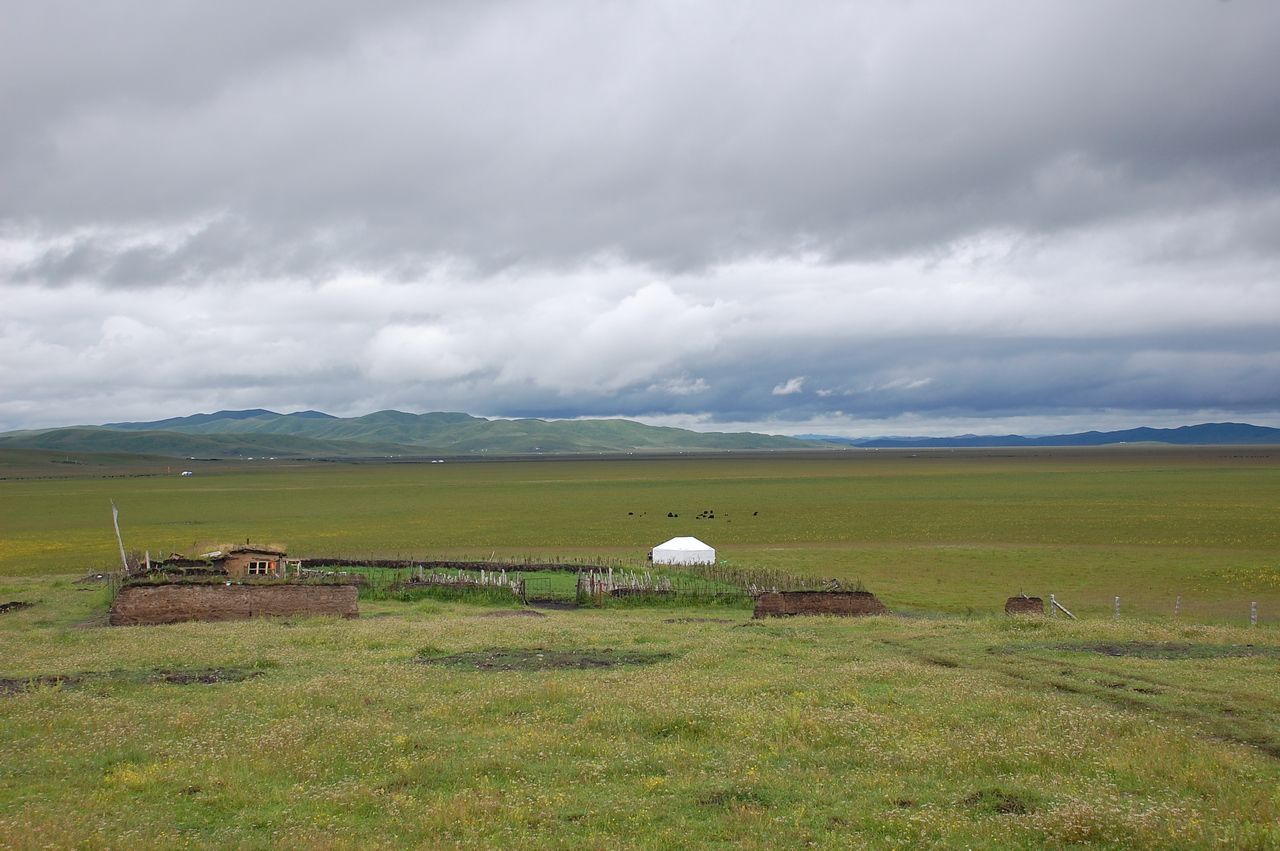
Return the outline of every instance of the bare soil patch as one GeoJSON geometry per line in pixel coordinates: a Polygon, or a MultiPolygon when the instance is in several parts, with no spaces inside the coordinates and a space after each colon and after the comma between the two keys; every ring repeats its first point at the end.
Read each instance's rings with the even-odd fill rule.
{"type": "Polygon", "coordinates": [[[157,672],[156,677],[159,681],[180,685],[203,684],[211,684],[225,682],[239,682],[263,675],[263,671],[234,668],[211,668],[195,670],[163,670],[157,672]]]}
{"type": "Polygon", "coordinates": [[[417,662],[459,670],[511,671],[570,670],[606,669],[622,666],[654,664],[674,658],[671,653],[615,650],[609,648],[586,650],[563,650],[543,648],[491,648],[486,650],[466,652],[442,656],[420,657],[417,662]]]}
{"type": "Polygon", "coordinates": [[[75,675],[37,675],[32,677],[18,678],[0,678],[0,697],[7,696],[42,687],[59,686],[66,684],[73,684],[79,681],[80,677],[75,675]]]}
{"type": "Polygon", "coordinates": [[[547,616],[541,612],[525,609],[520,610],[503,610],[488,612],[478,615],[478,617],[485,618],[544,618],[547,616]]]}
{"type": "Polygon", "coordinates": [[[70,674],[41,674],[25,677],[0,677],[0,697],[10,696],[20,693],[46,687],[77,686],[95,682],[112,681],[134,683],[144,683],[161,682],[182,685],[238,682],[260,676],[265,672],[256,669],[227,667],[223,668],[176,669],[121,669],[103,672],[89,671],[70,674]]]}
{"type": "Polygon", "coordinates": [[[529,598],[528,605],[533,608],[548,610],[577,610],[579,607],[575,599],[541,599],[529,598]]]}
{"type": "Polygon", "coordinates": [[[1124,642],[1120,643],[1090,643],[1049,645],[1041,649],[1061,650],[1088,653],[1116,657],[1127,657],[1164,660],[1224,658],[1239,657],[1269,657],[1280,658],[1280,647],[1264,645],[1231,645],[1170,642],[1124,642]]]}
{"type": "Polygon", "coordinates": [[[681,617],[679,618],[672,618],[666,619],[662,622],[669,624],[708,623],[727,624],[736,623],[738,622],[731,619],[708,617],[681,617]]]}
{"type": "Polygon", "coordinates": [[[1022,795],[999,789],[986,789],[976,791],[965,798],[962,802],[965,806],[974,809],[997,813],[1003,815],[1024,815],[1036,810],[1035,802],[1022,795]]]}

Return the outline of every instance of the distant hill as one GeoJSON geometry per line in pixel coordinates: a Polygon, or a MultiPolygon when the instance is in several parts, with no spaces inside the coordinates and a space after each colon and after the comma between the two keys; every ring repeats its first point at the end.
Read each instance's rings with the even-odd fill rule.
{"type": "Polygon", "coordinates": [[[1167,429],[1146,427],[1106,432],[1092,431],[1080,433],[1031,437],[1016,435],[967,435],[939,438],[915,437],[887,437],[864,439],[817,435],[802,435],[803,439],[829,442],[834,444],[872,448],[937,448],[1042,446],[1098,446],[1127,443],[1159,443],[1177,445],[1251,445],[1280,444],[1280,429],[1239,423],[1210,423],[1167,429]]]}
{"type": "Polygon", "coordinates": [[[515,455],[640,452],[645,453],[815,449],[822,445],[791,438],[750,433],[702,433],[682,429],[648,426],[628,420],[547,421],[535,419],[491,420],[462,413],[441,412],[418,414],[389,410],[352,418],[339,418],[315,410],[284,414],[261,409],[200,414],[148,422],[125,422],[0,434],[0,447],[89,452],[119,452],[178,457],[221,458],[273,457],[348,458],[439,455],[515,455]]]}
{"type": "Polygon", "coordinates": [[[12,432],[0,435],[0,448],[15,448],[53,450],[71,453],[113,453],[190,458],[310,457],[315,458],[341,458],[374,457],[415,452],[409,447],[385,444],[328,440],[286,435],[224,434],[187,434],[172,431],[148,430],[118,431],[101,427],[74,427],[37,431],[12,432]]]}

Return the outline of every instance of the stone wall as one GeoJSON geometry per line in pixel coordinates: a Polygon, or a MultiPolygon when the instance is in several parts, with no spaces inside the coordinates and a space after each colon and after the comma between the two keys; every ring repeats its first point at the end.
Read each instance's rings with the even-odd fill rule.
{"type": "Polygon", "coordinates": [[[753,618],[761,618],[771,616],[811,615],[853,616],[875,615],[887,613],[887,607],[868,591],[838,591],[828,592],[786,591],[762,593],[757,599],[753,618]]]}
{"type": "Polygon", "coordinates": [[[110,624],[115,625],[144,625],[194,621],[239,620],[263,616],[330,615],[348,618],[358,617],[357,589],[350,585],[296,585],[161,584],[129,586],[121,589],[110,611],[110,624]]]}
{"type": "Polygon", "coordinates": [[[1045,615],[1045,608],[1042,598],[1019,595],[1008,598],[1004,608],[1006,614],[1016,614],[1045,615]]]}

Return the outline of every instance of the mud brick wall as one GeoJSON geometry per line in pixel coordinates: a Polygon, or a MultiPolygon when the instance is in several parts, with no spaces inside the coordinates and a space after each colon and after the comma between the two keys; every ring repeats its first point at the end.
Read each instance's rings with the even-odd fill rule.
{"type": "Polygon", "coordinates": [[[1020,595],[1008,598],[1004,608],[1006,614],[1016,614],[1045,615],[1045,608],[1042,598],[1036,597],[1024,597],[1020,595]]]}
{"type": "Polygon", "coordinates": [[[347,618],[358,618],[357,589],[350,585],[261,585],[169,584],[132,586],[121,589],[110,611],[110,624],[115,625],[144,625],[196,621],[238,620],[264,616],[331,615],[347,618]]]}
{"type": "Polygon", "coordinates": [[[884,614],[889,610],[872,593],[863,591],[825,592],[792,591],[788,592],[767,592],[758,596],[753,617],[758,618],[773,616],[812,615],[857,616],[884,614]]]}
{"type": "Polygon", "coordinates": [[[574,564],[553,562],[543,563],[514,563],[483,561],[377,559],[318,557],[298,559],[302,567],[310,569],[321,568],[337,568],[357,566],[402,569],[422,568],[428,571],[435,569],[452,569],[519,572],[559,571],[576,573],[606,569],[604,565],[574,564]]]}

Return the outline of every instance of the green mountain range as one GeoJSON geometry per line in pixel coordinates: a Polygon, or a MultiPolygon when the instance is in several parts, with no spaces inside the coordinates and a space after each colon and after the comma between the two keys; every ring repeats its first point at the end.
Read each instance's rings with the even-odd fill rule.
{"type": "Polygon", "coordinates": [[[628,420],[545,421],[536,419],[492,420],[459,413],[442,412],[418,414],[389,410],[352,418],[339,418],[315,410],[283,414],[261,409],[242,411],[225,411],[147,422],[129,422],[0,433],[0,447],[81,452],[109,452],[197,458],[350,458],[564,454],[597,453],[675,453],[679,452],[814,449],[823,445],[791,438],[750,433],[702,433],[674,428],[648,426],[628,420]]]}
{"type": "Polygon", "coordinates": [[[936,438],[917,437],[849,438],[821,435],[800,435],[802,439],[824,441],[837,444],[867,448],[962,448],[1099,446],[1132,443],[1161,443],[1173,445],[1280,445],[1280,429],[1270,427],[1228,422],[1224,423],[1209,423],[1173,428],[1153,428],[1145,427],[1105,432],[1098,431],[1029,437],[1014,434],[1002,435],[966,435],[936,438]]]}

